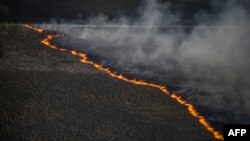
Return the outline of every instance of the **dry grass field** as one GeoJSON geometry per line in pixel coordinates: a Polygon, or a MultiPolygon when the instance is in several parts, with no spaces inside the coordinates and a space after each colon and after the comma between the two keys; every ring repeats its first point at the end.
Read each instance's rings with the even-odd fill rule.
{"type": "Polygon", "coordinates": [[[43,46],[39,41],[46,35],[36,33],[19,25],[0,24],[0,91],[0,140],[26,140],[30,141],[37,140],[110,140],[131,141],[136,140],[153,141],[151,140],[167,141],[209,141],[214,140],[212,134],[205,129],[198,121],[189,114],[186,108],[180,105],[164,94],[159,90],[149,87],[139,86],[121,81],[111,77],[87,65],[80,63],[79,58],[43,46]]]}

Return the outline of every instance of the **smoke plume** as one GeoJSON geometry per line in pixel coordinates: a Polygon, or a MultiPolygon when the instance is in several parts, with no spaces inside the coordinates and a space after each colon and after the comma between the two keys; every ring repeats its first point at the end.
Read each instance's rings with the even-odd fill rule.
{"type": "MultiPolygon", "coordinates": [[[[91,53],[100,58],[99,63],[116,68],[124,73],[142,76],[146,78],[155,78],[166,85],[171,85],[175,87],[173,90],[177,93],[185,95],[189,101],[201,106],[207,107],[220,111],[231,116],[228,120],[246,123],[250,123],[250,73],[250,54],[250,37],[249,14],[241,5],[234,1],[225,2],[216,15],[212,16],[206,12],[200,11],[193,16],[195,25],[181,25],[181,19],[183,12],[170,10],[171,3],[159,3],[154,0],[146,0],[138,10],[140,16],[132,20],[128,17],[124,16],[117,19],[110,20],[104,16],[92,17],[85,21],[85,25],[64,24],[62,25],[43,25],[47,28],[63,32],[67,37],[60,43],[67,47],[91,53]]],[[[216,120],[221,120],[215,114],[209,118],[216,120]]],[[[211,5],[216,5],[215,1],[211,1],[211,5]]]]}

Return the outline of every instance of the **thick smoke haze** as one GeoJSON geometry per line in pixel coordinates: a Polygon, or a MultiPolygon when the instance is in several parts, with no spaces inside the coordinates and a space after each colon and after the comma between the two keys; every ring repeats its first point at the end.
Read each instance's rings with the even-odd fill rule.
{"type": "MultiPolygon", "coordinates": [[[[139,9],[140,16],[136,19],[132,20],[125,16],[111,21],[105,16],[93,17],[85,21],[86,25],[78,25],[70,24],[56,25],[42,25],[47,28],[59,31],[65,34],[65,37],[61,44],[70,48],[88,52],[100,58],[99,63],[116,68],[122,73],[143,76],[143,78],[155,79],[167,86],[174,87],[172,90],[178,94],[184,95],[187,99],[195,104],[213,109],[214,114],[208,116],[211,120],[227,122],[250,123],[250,62],[250,37],[249,14],[246,10],[235,2],[229,1],[224,4],[217,15],[212,17],[207,13],[201,11],[194,15],[196,26],[184,26],[180,24],[182,12],[176,11],[174,12],[168,9],[172,5],[169,3],[162,4],[154,0],[146,0],[139,9]]],[[[211,1],[211,5],[216,5],[215,1],[211,1]]]]}

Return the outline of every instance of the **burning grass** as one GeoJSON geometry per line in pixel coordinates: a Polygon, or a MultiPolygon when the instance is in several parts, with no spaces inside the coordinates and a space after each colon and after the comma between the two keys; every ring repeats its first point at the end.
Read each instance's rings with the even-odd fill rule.
{"type": "MultiPolygon", "coordinates": [[[[205,118],[205,117],[200,115],[194,107],[193,105],[187,102],[179,96],[178,96],[175,94],[171,94],[168,89],[164,86],[152,83],[146,82],[142,80],[130,79],[120,74],[113,72],[108,68],[107,68],[88,59],[88,55],[84,53],[75,51],[76,50],[69,50],[62,48],[60,48],[50,42],[54,38],[56,38],[60,36],[57,34],[54,35],[48,35],[45,39],[41,41],[41,43],[51,48],[56,49],[62,51],[70,52],[73,55],[78,56],[81,58],[81,62],[87,64],[94,66],[97,69],[106,73],[112,77],[131,83],[138,85],[148,86],[151,87],[159,89],[165,94],[168,95],[182,105],[186,106],[191,115],[198,119],[203,126],[210,132],[213,134],[216,139],[220,140],[224,140],[222,134],[214,129],[205,118]]],[[[37,31],[36,27],[35,30],[36,31],[37,31]]]]}
{"type": "MultiPolygon", "coordinates": [[[[1,140],[52,140],[56,139],[75,140],[163,140],[167,139],[175,141],[182,140],[190,141],[197,140],[209,141],[214,140],[213,136],[194,118],[189,114],[186,108],[162,93],[159,88],[145,87],[141,85],[136,85],[132,83],[127,83],[123,80],[110,77],[101,71],[97,71],[94,67],[101,67],[107,71],[104,67],[92,64],[93,66],[83,64],[78,60],[88,56],[79,52],[62,50],[65,52],[58,52],[45,47],[38,42],[42,35],[24,28],[10,26],[3,30],[8,33],[1,42],[3,46],[4,54],[0,62],[1,106],[1,135],[1,140]],[[19,30],[12,30],[14,28],[19,30]],[[73,56],[74,53],[77,57],[73,56]]],[[[118,78],[124,78],[120,74],[115,74],[118,78]]],[[[53,36],[46,40],[50,42],[53,36]]],[[[139,81],[141,83],[146,86],[146,83],[139,81]]]]}

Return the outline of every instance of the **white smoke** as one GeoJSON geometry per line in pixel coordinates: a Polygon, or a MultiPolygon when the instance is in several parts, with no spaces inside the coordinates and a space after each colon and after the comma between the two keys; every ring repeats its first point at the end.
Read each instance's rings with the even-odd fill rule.
{"type": "MultiPolygon", "coordinates": [[[[228,2],[221,11],[215,18],[210,19],[207,13],[200,12],[195,15],[197,25],[195,27],[175,25],[181,21],[179,12],[174,13],[169,10],[169,4],[160,4],[153,0],[147,0],[139,10],[140,16],[135,20],[131,20],[125,16],[115,20],[109,21],[107,17],[103,16],[89,19],[86,25],[74,25],[70,24],[64,25],[47,25],[47,28],[55,29],[65,33],[70,38],[66,41],[69,46],[83,51],[87,50],[98,56],[106,58],[113,61],[113,64],[124,70],[129,70],[129,72],[146,76],[156,76],[168,83],[174,83],[173,77],[179,77],[184,82],[178,83],[183,90],[187,89],[192,91],[184,91],[190,99],[201,105],[224,110],[250,118],[250,62],[250,37],[249,14],[240,6],[236,3],[228,2]],[[159,71],[164,73],[159,75],[159,71]]],[[[103,60],[103,65],[107,65],[103,60]]]]}

